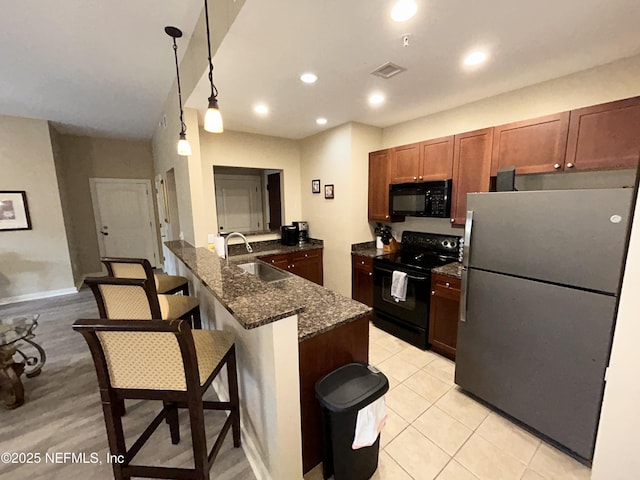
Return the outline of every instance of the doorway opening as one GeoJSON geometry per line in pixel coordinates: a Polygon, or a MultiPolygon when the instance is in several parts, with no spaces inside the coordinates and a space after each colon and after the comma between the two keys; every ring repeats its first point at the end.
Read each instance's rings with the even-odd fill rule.
{"type": "Polygon", "coordinates": [[[224,234],[232,232],[240,232],[246,234],[259,234],[275,232],[279,232],[282,222],[282,170],[268,169],[258,169],[234,167],[214,167],[214,179],[218,227],[219,234],[224,234]]]}

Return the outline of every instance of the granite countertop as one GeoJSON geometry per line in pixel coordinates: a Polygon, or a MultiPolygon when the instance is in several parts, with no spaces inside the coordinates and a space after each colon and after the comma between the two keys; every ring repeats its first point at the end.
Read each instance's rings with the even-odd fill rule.
{"type": "Polygon", "coordinates": [[[351,255],[358,255],[372,258],[374,257],[384,255],[392,252],[382,250],[375,247],[375,241],[370,241],[356,244],[352,244],[352,248],[351,255]]]}
{"type": "MultiPolygon", "coordinates": [[[[253,250],[252,257],[261,256],[283,254],[294,252],[311,250],[321,248],[323,248],[323,240],[311,239],[306,243],[289,246],[282,245],[279,239],[277,240],[272,240],[250,243],[253,250]]],[[[242,243],[229,245],[229,252],[231,258],[239,255],[248,255],[243,241],[242,243]]],[[[238,237],[234,237],[240,240],[238,237]]]]}
{"type": "Polygon", "coordinates": [[[443,275],[459,279],[461,279],[462,271],[462,264],[459,262],[454,262],[438,267],[432,269],[432,273],[440,274],[443,275]]]}
{"type": "MultiPolygon", "coordinates": [[[[226,267],[226,260],[218,257],[216,253],[202,247],[197,248],[184,241],[170,241],[164,243],[206,286],[245,329],[255,328],[298,313],[298,337],[300,342],[370,313],[372,308],[292,274],[289,278],[278,282],[267,283],[237,267],[237,264],[255,260],[260,256],[321,248],[323,244],[309,243],[301,247],[288,247],[280,245],[259,245],[266,242],[256,242],[251,245],[254,249],[253,254],[233,255],[230,247],[230,266],[226,267]]],[[[239,252],[246,251],[243,244],[239,252]]]]}

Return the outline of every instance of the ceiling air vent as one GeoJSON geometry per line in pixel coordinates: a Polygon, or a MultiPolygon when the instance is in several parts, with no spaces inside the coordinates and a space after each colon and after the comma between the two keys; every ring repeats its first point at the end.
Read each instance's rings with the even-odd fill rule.
{"type": "Polygon", "coordinates": [[[376,69],[371,73],[374,75],[387,79],[400,73],[406,70],[406,69],[395,64],[391,62],[387,62],[376,69]]]}

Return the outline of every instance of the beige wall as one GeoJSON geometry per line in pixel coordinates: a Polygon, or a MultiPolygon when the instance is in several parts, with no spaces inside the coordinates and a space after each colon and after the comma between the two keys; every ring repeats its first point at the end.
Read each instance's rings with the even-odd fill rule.
{"type": "MultiPolygon", "coordinates": [[[[591,105],[640,95],[640,55],[588,70],[503,94],[392,126],[383,130],[383,148],[386,148],[439,137],[541,116],[591,105]]],[[[448,219],[419,219],[413,218],[404,223],[397,223],[392,226],[399,236],[404,229],[420,230],[446,234],[462,235],[462,229],[450,227],[448,219]]]]}
{"type": "Polygon", "coordinates": [[[61,143],[61,136],[53,126],[49,123],[49,128],[57,180],[58,184],[63,216],[69,251],[74,284],[79,287],[83,279],[80,264],[80,257],[77,239],[75,238],[73,224],[73,220],[70,215],[71,208],[70,201],[68,194],[69,190],[64,173],[64,165],[62,148],[61,143]]]}
{"type": "Polygon", "coordinates": [[[33,230],[15,231],[0,231],[0,304],[75,291],[60,198],[59,195],[48,123],[46,121],[5,116],[0,116],[0,190],[25,190],[33,230]]]}
{"type": "MultiPolygon", "coordinates": [[[[57,157],[61,180],[61,195],[64,200],[65,217],[71,219],[71,250],[77,252],[78,272],[80,276],[100,272],[101,268],[99,248],[90,191],[89,178],[150,179],[153,186],[153,162],[150,142],[146,141],[125,140],[66,135],[60,135],[58,139],[60,153],[57,157]]],[[[155,196],[152,195],[153,204],[156,205],[155,196]]]]}
{"type": "Polygon", "coordinates": [[[350,260],[351,244],[369,240],[373,238],[367,219],[368,152],[379,149],[381,140],[381,130],[374,127],[350,123],[332,129],[307,138],[301,141],[301,154],[302,215],[309,223],[310,232],[312,237],[324,240],[324,285],[329,288],[346,296],[351,297],[351,265],[350,260]],[[325,184],[334,184],[335,199],[324,199],[324,188],[325,184]],[[311,194],[311,183],[313,179],[321,179],[321,194],[311,194]]]}

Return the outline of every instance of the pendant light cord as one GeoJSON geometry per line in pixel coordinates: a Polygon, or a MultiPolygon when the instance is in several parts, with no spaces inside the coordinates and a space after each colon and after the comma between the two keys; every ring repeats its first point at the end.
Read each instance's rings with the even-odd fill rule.
{"type": "Polygon", "coordinates": [[[205,0],[205,18],[207,38],[208,51],[209,71],[208,77],[210,82],[211,90],[211,95],[209,101],[217,98],[218,92],[213,82],[213,67],[211,51],[210,32],[209,23],[208,4],[207,0],[205,0]]]}
{"type": "Polygon", "coordinates": [[[179,100],[180,111],[181,135],[185,134],[187,129],[186,125],[183,119],[183,113],[181,91],[181,86],[179,72],[179,68],[177,50],[177,46],[176,39],[177,38],[173,37],[173,46],[175,61],[177,77],[178,96],[179,100]]]}

